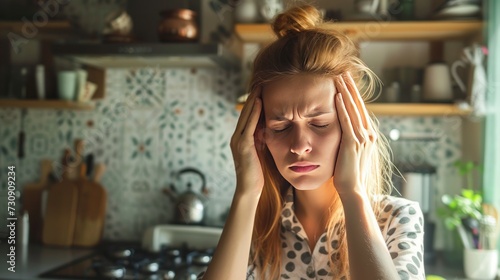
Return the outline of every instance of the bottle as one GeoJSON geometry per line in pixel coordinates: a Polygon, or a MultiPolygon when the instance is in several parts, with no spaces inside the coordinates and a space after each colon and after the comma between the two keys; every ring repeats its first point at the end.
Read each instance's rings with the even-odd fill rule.
{"type": "Polygon", "coordinates": [[[389,88],[387,88],[385,92],[385,96],[386,102],[393,103],[398,102],[399,100],[400,90],[400,86],[398,82],[394,81],[389,88]]]}
{"type": "Polygon", "coordinates": [[[27,83],[28,79],[27,77],[28,73],[28,69],[26,67],[22,67],[20,71],[19,86],[19,93],[18,91],[19,96],[18,97],[22,99],[26,99],[27,93],[27,83]]]}
{"type": "Polygon", "coordinates": [[[42,100],[45,99],[45,70],[44,65],[40,64],[36,66],[35,74],[36,82],[37,93],[38,99],[42,100]]]}
{"type": "Polygon", "coordinates": [[[414,103],[419,103],[421,99],[421,86],[418,84],[414,84],[411,89],[410,98],[411,102],[414,103]]]}
{"type": "Polygon", "coordinates": [[[19,225],[17,234],[16,243],[22,246],[27,246],[29,242],[29,215],[27,211],[24,211],[23,213],[18,220],[19,225]]]}

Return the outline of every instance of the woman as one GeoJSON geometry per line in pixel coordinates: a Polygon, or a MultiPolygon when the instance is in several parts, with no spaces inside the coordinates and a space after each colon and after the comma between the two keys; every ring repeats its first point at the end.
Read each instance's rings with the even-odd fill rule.
{"type": "Polygon", "coordinates": [[[262,49],[255,60],[250,87],[251,93],[243,109],[231,141],[231,147],[236,167],[237,185],[227,222],[212,261],[203,279],[398,279],[424,279],[423,254],[423,219],[418,204],[404,199],[389,196],[391,172],[388,149],[377,129],[377,124],[369,117],[362,98],[373,94],[376,77],[357,56],[356,48],[349,38],[338,32],[321,29],[320,14],[313,6],[293,7],[277,17],[272,26],[278,39],[262,49]]]}

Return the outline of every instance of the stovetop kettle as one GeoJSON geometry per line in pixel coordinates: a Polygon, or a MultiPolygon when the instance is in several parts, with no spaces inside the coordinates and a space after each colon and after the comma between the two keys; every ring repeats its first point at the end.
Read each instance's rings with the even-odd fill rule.
{"type": "Polygon", "coordinates": [[[197,225],[204,224],[206,208],[205,202],[208,194],[208,191],[206,185],[206,179],[203,173],[196,169],[191,167],[188,167],[181,170],[175,175],[178,180],[183,174],[192,173],[198,175],[201,179],[202,183],[201,188],[201,193],[198,193],[192,190],[192,183],[190,182],[186,183],[187,190],[179,195],[174,184],[170,184],[170,188],[165,188],[164,191],[171,199],[175,204],[174,219],[175,223],[182,224],[197,225]]]}

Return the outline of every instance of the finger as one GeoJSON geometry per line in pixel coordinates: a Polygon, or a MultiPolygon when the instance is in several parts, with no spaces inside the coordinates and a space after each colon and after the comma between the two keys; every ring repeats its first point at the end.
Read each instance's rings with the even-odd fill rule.
{"type": "Polygon", "coordinates": [[[254,105],[248,120],[247,125],[245,129],[242,134],[244,138],[251,139],[249,138],[250,136],[252,140],[254,137],[257,127],[259,121],[260,115],[262,108],[262,102],[260,98],[255,98],[255,100],[254,105]]]}
{"type": "Polygon", "coordinates": [[[364,130],[362,127],[361,118],[359,113],[353,100],[352,95],[345,83],[342,76],[337,77],[338,88],[342,95],[346,109],[352,124],[353,129],[357,139],[362,140],[360,139],[365,139],[368,137],[364,134],[364,130]]]}
{"type": "Polygon", "coordinates": [[[241,113],[239,118],[235,130],[235,135],[241,135],[243,132],[247,124],[249,116],[251,113],[254,106],[254,102],[257,95],[257,93],[256,92],[252,92],[247,99],[241,113]]]}
{"type": "Polygon", "coordinates": [[[335,103],[336,108],[338,115],[338,116],[342,131],[342,136],[349,136],[349,138],[354,139],[356,137],[347,109],[343,100],[343,95],[340,91],[336,94],[335,103]]]}
{"type": "Polygon", "coordinates": [[[371,128],[369,120],[369,115],[367,111],[366,107],[357,87],[350,73],[348,72],[343,75],[343,76],[347,87],[352,94],[355,103],[361,116],[362,122],[364,128],[369,129],[371,128]]]}

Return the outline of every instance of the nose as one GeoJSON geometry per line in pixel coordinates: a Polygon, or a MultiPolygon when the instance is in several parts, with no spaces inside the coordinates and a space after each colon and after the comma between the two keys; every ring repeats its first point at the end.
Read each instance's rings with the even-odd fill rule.
{"type": "Polygon", "coordinates": [[[307,137],[307,133],[300,128],[297,127],[293,129],[293,132],[290,139],[291,141],[290,149],[291,153],[298,154],[296,155],[301,155],[309,153],[312,151],[312,147],[309,140],[309,137],[307,137]]]}

